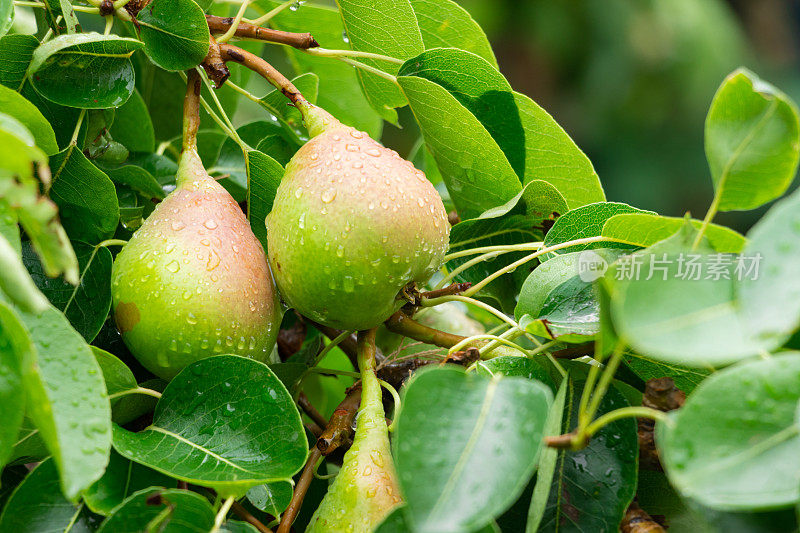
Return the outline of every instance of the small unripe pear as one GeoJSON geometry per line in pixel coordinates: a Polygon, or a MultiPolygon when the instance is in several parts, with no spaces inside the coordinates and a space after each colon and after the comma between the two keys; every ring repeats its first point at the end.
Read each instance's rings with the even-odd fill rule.
{"type": "Polygon", "coordinates": [[[433,185],[409,162],[356,129],[343,125],[325,111],[312,106],[306,112],[306,123],[312,137],[289,161],[267,220],[269,261],[281,294],[291,307],[318,322],[339,329],[364,330],[380,324],[404,303],[399,293],[410,283],[424,284],[440,267],[447,249],[450,228],[443,204],[433,185]]]}
{"type": "Polygon", "coordinates": [[[177,187],[155,209],[117,256],[112,269],[112,293],[116,323],[128,348],[148,370],[165,379],[170,379],[189,363],[215,354],[230,353],[266,361],[275,343],[281,316],[281,312],[262,246],[253,233],[245,216],[231,195],[206,172],[195,150],[190,148],[182,154],[177,177],[177,187]]]}
{"type": "Polygon", "coordinates": [[[403,503],[391,453],[380,385],[375,374],[374,359],[365,367],[362,363],[362,396],[353,445],[345,454],[341,468],[310,522],[306,533],[339,533],[370,532],[397,506],[403,503]]]}

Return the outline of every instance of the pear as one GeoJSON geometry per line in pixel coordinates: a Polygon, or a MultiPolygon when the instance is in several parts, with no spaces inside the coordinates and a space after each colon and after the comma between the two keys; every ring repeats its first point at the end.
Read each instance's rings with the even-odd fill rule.
{"type": "Polygon", "coordinates": [[[159,377],[170,379],[189,363],[216,354],[235,354],[263,361],[267,360],[274,346],[281,317],[281,311],[263,248],[251,230],[247,219],[231,195],[206,172],[193,146],[182,153],[177,176],[177,187],[155,209],[117,256],[112,271],[112,289],[114,317],[125,344],[144,366],[159,377]]]}
{"type": "Polygon", "coordinates": [[[322,109],[309,105],[304,116],[311,138],[290,160],[276,194],[272,210],[267,218],[269,261],[282,297],[300,313],[327,326],[350,330],[365,330],[380,324],[403,304],[402,291],[409,283],[424,284],[440,267],[449,242],[449,225],[446,212],[438,193],[422,172],[395,152],[384,147],[364,133],[341,123],[322,109]]]}
{"type": "MultiPolygon", "coordinates": [[[[372,531],[394,508],[403,503],[391,454],[380,385],[375,374],[374,353],[372,358],[363,359],[359,354],[362,384],[362,394],[353,445],[346,453],[340,470],[310,521],[306,533],[347,533],[372,531]]],[[[369,340],[374,349],[374,330],[369,332],[359,332],[359,343],[363,342],[362,335],[371,336],[369,340]]]]}

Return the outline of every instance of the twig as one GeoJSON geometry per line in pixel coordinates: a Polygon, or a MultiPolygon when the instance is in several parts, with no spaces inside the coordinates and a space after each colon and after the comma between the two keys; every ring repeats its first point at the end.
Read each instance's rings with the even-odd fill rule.
{"type": "Polygon", "coordinates": [[[349,438],[352,431],[352,425],[359,407],[361,399],[361,388],[359,384],[349,390],[344,400],[338,405],[325,429],[318,439],[316,446],[323,455],[329,455],[334,451],[349,438]]]}
{"type": "Polygon", "coordinates": [[[278,89],[297,107],[302,110],[312,106],[292,83],[292,82],[262,58],[238,47],[226,44],[220,44],[219,47],[222,59],[225,61],[233,61],[239,63],[255,72],[263,77],[278,89]]]}
{"type": "Polygon", "coordinates": [[[265,525],[254,516],[247,509],[237,502],[233,502],[231,510],[239,517],[256,528],[260,533],[274,533],[271,529],[265,525]]]}
{"type": "Polygon", "coordinates": [[[317,461],[321,458],[322,454],[318,448],[315,447],[310,451],[309,456],[302,473],[296,484],[291,501],[289,505],[282,516],[281,520],[276,533],[289,533],[291,530],[291,526],[300,510],[303,501],[310,485],[313,479],[317,461]]]}
{"type": "Polygon", "coordinates": [[[444,332],[424,325],[417,322],[412,319],[402,311],[398,311],[385,321],[386,327],[391,331],[405,336],[421,342],[447,348],[454,346],[465,339],[467,337],[444,332]]]}
{"type": "MultiPolygon", "coordinates": [[[[270,42],[287,45],[300,49],[318,48],[319,44],[310,33],[293,33],[266,28],[245,22],[240,22],[235,32],[236,37],[270,42]]],[[[234,18],[230,17],[222,17],[206,15],[206,19],[211,33],[224,33],[228,31],[234,23],[234,18]]]]}
{"type": "Polygon", "coordinates": [[[327,421],[311,403],[305,393],[301,392],[298,398],[298,404],[305,413],[307,415],[319,426],[324,427],[327,425],[327,421]]]}
{"type": "Polygon", "coordinates": [[[221,56],[219,45],[212,35],[210,41],[209,51],[202,65],[208,76],[214,83],[218,90],[230,76],[230,72],[221,56]]]}
{"type": "Polygon", "coordinates": [[[454,283],[443,288],[425,292],[421,293],[421,297],[426,298],[435,298],[443,296],[458,294],[470,288],[472,284],[468,282],[462,283],[454,283]]]}

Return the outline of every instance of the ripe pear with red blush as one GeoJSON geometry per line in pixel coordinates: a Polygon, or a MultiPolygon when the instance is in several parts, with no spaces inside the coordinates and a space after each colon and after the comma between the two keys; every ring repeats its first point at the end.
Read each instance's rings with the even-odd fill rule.
{"type": "Polygon", "coordinates": [[[113,308],[117,326],[127,347],[145,367],[159,377],[169,380],[188,364],[205,357],[220,354],[236,354],[266,362],[274,346],[281,318],[281,310],[262,246],[253,233],[244,214],[232,196],[206,172],[193,146],[182,154],[177,175],[177,187],[155,209],[116,257],[112,272],[113,308]]]}
{"type": "Polygon", "coordinates": [[[404,303],[402,291],[409,284],[423,285],[440,267],[449,243],[449,223],[441,198],[423,173],[393,151],[384,147],[364,133],[341,123],[325,111],[310,104],[302,110],[311,138],[288,163],[267,220],[269,261],[282,297],[300,313],[320,323],[340,329],[365,330],[380,324],[404,303]]]}

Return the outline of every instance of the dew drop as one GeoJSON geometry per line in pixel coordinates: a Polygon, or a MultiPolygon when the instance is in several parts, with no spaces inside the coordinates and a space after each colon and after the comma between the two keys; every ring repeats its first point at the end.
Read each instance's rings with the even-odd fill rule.
{"type": "Polygon", "coordinates": [[[174,260],[167,264],[165,268],[169,271],[173,273],[177,273],[180,269],[180,266],[178,261],[174,260]]]}
{"type": "Polygon", "coordinates": [[[185,228],[187,226],[181,221],[174,221],[171,225],[172,229],[175,231],[179,231],[185,228]]]}
{"type": "Polygon", "coordinates": [[[332,189],[327,189],[321,193],[321,199],[323,203],[330,203],[335,199],[336,195],[336,190],[331,188],[332,189]]]}
{"type": "Polygon", "coordinates": [[[213,219],[207,219],[203,224],[205,227],[211,230],[215,229],[218,225],[216,221],[213,219]]]}

